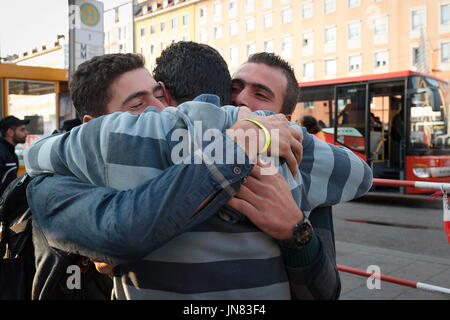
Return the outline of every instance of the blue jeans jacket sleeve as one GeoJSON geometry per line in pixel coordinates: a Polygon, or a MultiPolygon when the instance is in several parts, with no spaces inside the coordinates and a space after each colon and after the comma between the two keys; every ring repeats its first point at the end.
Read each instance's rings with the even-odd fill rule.
{"type": "MultiPolygon", "coordinates": [[[[203,164],[172,166],[159,175],[134,189],[121,191],[105,187],[98,187],[81,181],[73,177],[61,176],[40,176],[33,179],[27,188],[27,199],[33,214],[33,223],[39,226],[52,247],[66,251],[79,254],[110,263],[125,263],[139,260],[171,239],[199,224],[218,211],[232,196],[203,164]],[[201,210],[194,214],[200,203],[212,194],[216,196],[201,210]]],[[[239,188],[242,178],[250,173],[253,165],[247,164],[233,166],[217,165],[219,170],[235,190],[239,188]]]]}

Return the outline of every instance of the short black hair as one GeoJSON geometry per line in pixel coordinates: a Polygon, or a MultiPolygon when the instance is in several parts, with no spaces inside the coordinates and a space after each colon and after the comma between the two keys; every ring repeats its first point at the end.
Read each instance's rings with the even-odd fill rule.
{"type": "Polygon", "coordinates": [[[316,119],[312,116],[304,116],[301,122],[301,125],[306,128],[309,133],[314,134],[315,134],[321,131],[321,129],[316,119]]]}
{"type": "Polygon", "coordinates": [[[210,46],[189,41],[181,41],[172,44],[162,51],[161,55],[156,60],[156,66],[153,71],[153,75],[156,81],[160,81],[164,83],[166,88],[177,103],[193,100],[197,96],[205,93],[214,94],[220,97],[221,105],[229,104],[231,99],[231,78],[227,64],[218,51],[210,46]]]}
{"type": "Polygon", "coordinates": [[[128,53],[120,53],[118,54],[107,54],[95,57],[79,65],[72,77],[69,85],[71,98],[79,118],[82,119],[85,115],[89,115],[97,117],[106,114],[106,107],[111,97],[108,89],[110,85],[117,77],[126,72],[145,67],[145,60],[141,55],[128,53]]]}
{"type": "Polygon", "coordinates": [[[287,87],[285,95],[283,100],[283,104],[280,112],[284,114],[292,114],[298,101],[300,89],[299,88],[298,82],[295,76],[295,72],[290,64],[277,55],[273,53],[264,52],[261,52],[250,55],[246,63],[251,63],[264,64],[271,67],[277,68],[281,70],[285,76],[287,80],[287,87]]]}

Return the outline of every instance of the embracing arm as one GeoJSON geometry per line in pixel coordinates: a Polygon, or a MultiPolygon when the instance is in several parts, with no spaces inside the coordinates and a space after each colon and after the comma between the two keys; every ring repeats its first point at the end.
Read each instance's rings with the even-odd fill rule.
{"type": "Polygon", "coordinates": [[[119,191],[111,188],[99,187],[81,181],[73,177],[63,176],[42,176],[34,178],[28,186],[27,195],[28,202],[33,214],[33,222],[40,226],[51,246],[66,251],[73,252],[99,260],[111,263],[121,263],[139,260],[174,237],[200,223],[215,213],[232,195],[227,192],[226,188],[238,189],[242,179],[251,169],[250,165],[234,166],[240,170],[224,167],[218,169],[225,181],[219,182],[204,165],[178,165],[171,167],[158,176],[131,190],[119,191]],[[194,213],[209,195],[214,196],[202,209],[194,213]]]}

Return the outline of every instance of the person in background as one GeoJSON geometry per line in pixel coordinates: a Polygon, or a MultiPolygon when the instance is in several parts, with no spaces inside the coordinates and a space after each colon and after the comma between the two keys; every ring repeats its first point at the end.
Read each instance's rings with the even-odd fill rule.
{"type": "Polygon", "coordinates": [[[312,116],[304,116],[301,122],[301,125],[305,127],[309,133],[313,134],[316,137],[321,140],[326,141],[325,136],[323,132],[316,119],[312,116]]]}
{"type": "Polygon", "coordinates": [[[0,120],[0,133],[1,131],[0,143],[0,197],[11,181],[18,177],[17,176],[19,164],[18,163],[18,158],[15,152],[16,145],[20,143],[25,143],[28,133],[26,126],[31,120],[21,120],[14,116],[8,116],[0,120]]]}

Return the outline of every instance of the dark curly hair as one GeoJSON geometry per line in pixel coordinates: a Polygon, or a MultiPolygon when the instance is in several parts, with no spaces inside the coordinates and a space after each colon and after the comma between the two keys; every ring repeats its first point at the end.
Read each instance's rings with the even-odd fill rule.
{"type": "Polygon", "coordinates": [[[109,90],[109,86],[117,77],[126,72],[144,67],[145,63],[144,58],[140,55],[128,53],[126,54],[107,54],[95,57],[79,65],[73,74],[69,85],[71,98],[79,118],[82,119],[85,115],[89,115],[97,117],[106,114],[106,107],[111,97],[109,90]]]}
{"type": "Polygon", "coordinates": [[[274,53],[260,52],[252,55],[248,58],[247,63],[258,63],[264,64],[271,67],[277,68],[281,70],[285,76],[287,80],[287,89],[283,100],[283,104],[280,113],[287,114],[292,114],[298,101],[300,91],[297,79],[296,79],[294,70],[290,64],[274,53]]]}
{"type": "Polygon", "coordinates": [[[204,93],[214,94],[220,97],[222,105],[229,104],[231,97],[231,77],[226,63],[218,51],[208,45],[187,41],[181,41],[170,45],[166,48],[156,60],[156,66],[153,71],[153,75],[156,81],[162,81],[174,100],[178,103],[192,100],[197,96],[204,93]]]}

